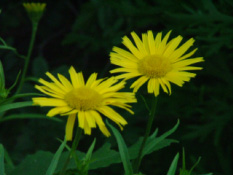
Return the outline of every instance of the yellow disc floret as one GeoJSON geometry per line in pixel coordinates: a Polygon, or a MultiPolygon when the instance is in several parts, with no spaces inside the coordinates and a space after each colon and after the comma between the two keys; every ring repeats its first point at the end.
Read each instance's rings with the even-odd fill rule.
{"type": "Polygon", "coordinates": [[[67,103],[73,108],[83,111],[95,109],[99,106],[101,106],[102,98],[100,94],[94,90],[90,88],[86,87],[79,87],[81,88],[74,89],[67,93],[64,98],[67,103]]]}
{"type": "Polygon", "coordinates": [[[145,57],[138,62],[138,71],[142,74],[148,77],[153,78],[159,78],[165,76],[172,68],[170,63],[169,60],[163,57],[155,55],[150,55],[145,57]]]}

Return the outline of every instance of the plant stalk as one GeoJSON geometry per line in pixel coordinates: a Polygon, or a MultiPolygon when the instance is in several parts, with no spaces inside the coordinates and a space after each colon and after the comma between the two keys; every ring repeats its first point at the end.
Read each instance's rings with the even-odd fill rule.
{"type": "Polygon", "coordinates": [[[151,131],[151,129],[155,115],[157,105],[158,97],[154,97],[152,105],[149,116],[149,120],[148,120],[145,134],[141,145],[139,151],[138,156],[134,163],[134,172],[137,173],[138,173],[141,162],[143,155],[143,151],[147,140],[151,131]]]}
{"type": "Polygon", "coordinates": [[[73,141],[71,149],[67,158],[62,169],[60,173],[60,175],[65,175],[66,169],[72,157],[75,159],[76,165],[78,162],[76,161],[78,161],[76,153],[76,150],[78,146],[82,133],[82,129],[77,126],[77,129],[75,137],[73,141]]]}
{"type": "Polygon", "coordinates": [[[19,85],[16,91],[16,94],[20,93],[20,92],[25,81],[25,79],[28,68],[29,63],[31,56],[35,41],[36,34],[37,32],[38,24],[37,22],[33,22],[32,25],[32,31],[31,38],[28,51],[26,58],[25,57],[25,62],[22,74],[21,79],[19,83],[19,85]]]}

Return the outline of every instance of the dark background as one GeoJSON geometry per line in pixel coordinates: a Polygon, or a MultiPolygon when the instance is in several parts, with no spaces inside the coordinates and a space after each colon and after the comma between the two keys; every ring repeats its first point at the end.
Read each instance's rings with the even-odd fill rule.
{"type": "MultiPolygon", "coordinates": [[[[109,71],[115,67],[109,64],[109,54],[113,46],[124,47],[121,43],[121,38],[125,35],[129,36],[131,31],[135,31],[139,35],[152,29],[155,34],[161,31],[165,33],[172,29],[172,37],[182,34],[184,42],[193,36],[196,41],[191,49],[198,48],[195,57],[204,56],[205,62],[197,64],[205,69],[196,72],[197,76],[181,88],[173,85],[171,97],[164,93],[160,93],[157,114],[153,127],[158,127],[160,134],[174,126],[179,117],[181,123],[178,129],[171,137],[179,140],[180,144],[174,144],[160,151],[145,157],[141,169],[144,174],[165,174],[175,154],[185,148],[187,167],[190,168],[197,160],[200,155],[202,159],[195,172],[200,173],[212,172],[216,175],[232,175],[233,153],[233,116],[233,74],[232,70],[233,66],[233,29],[233,0],[206,0],[200,1],[168,0],[164,1],[156,0],[106,0],[78,1],[60,0],[47,2],[47,7],[39,26],[35,44],[28,72],[28,77],[45,78],[44,72],[49,71],[54,74],[58,72],[68,77],[68,68],[72,65],[79,71],[83,71],[86,78],[93,72],[98,72],[100,77],[110,76],[109,71]]],[[[16,120],[0,123],[0,141],[6,148],[15,163],[20,163],[28,154],[32,154],[39,150],[55,152],[59,144],[55,138],[63,138],[65,122],[61,123],[48,120],[27,119],[25,120],[16,120]]],[[[31,25],[26,13],[19,1],[2,1],[0,3],[2,11],[0,15],[0,36],[10,45],[16,48],[20,54],[26,54],[30,39],[31,25]]],[[[138,138],[144,134],[146,123],[148,118],[146,109],[140,97],[140,93],[150,100],[151,96],[146,93],[146,87],[142,86],[137,95],[139,103],[132,105],[136,115],[132,116],[123,112],[121,113],[129,123],[122,133],[128,145],[133,144],[138,138]]],[[[23,60],[10,51],[0,50],[0,58],[3,64],[7,88],[13,84],[18,73],[23,67],[23,60]]],[[[112,142],[113,148],[117,148],[114,137],[106,139],[98,130],[94,130],[93,134],[82,138],[79,150],[86,151],[94,137],[98,137],[96,148],[100,147],[105,141],[112,142]]],[[[122,165],[112,165],[111,167],[105,168],[92,172],[92,174],[119,174],[117,170],[122,169],[122,165]]],[[[6,114],[32,112],[46,114],[49,108],[32,107],[10,112],[6,114]]],[[[23,92],[36,92],[33,87],[35,82],[28,81],[23,88],[23,92]]]]}

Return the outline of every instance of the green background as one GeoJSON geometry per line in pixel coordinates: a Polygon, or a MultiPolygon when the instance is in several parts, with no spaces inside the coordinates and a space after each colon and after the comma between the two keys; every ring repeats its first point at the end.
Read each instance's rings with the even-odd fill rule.
{"type": "MultiPolygon", "coordinates": [[[[72,64],[77,71],[83,71],[86,78],[93,72],[98,72],[99,77],[110,76],[109,70],[115,67],[109,63],[109,54],[113,46],[125,48],[121,43],[121,38],[125,35],[130,36],[130,32],[134,31],[139,34],[152,30],[155,34],[161,31],[165,34],[172,29],[171,38],[179,35],[183,36],[183,43],[193,36],[196,41],[191,49],[199,48],[195,55],[204,57],[205,61],[197,65],[203,67],[203,71],[196,71],[197,76],[181,88],[173,84],[171,97],[163,92],[159,96],[158,109],[153,126],[154,130],[158,126],[160,134],[173,127],[179,117],[181,124],[172,137],[181,142],[147,156],[143,160],[141,171],[146,174],[165,174],[176,152],[185,148],[187,165],[190,169],[200,155],[202,159],[195,172],[200,173],[212,172],[216,175],[232,175],[233,153],[232,125],[233,121],[233,63],[232,59],[233,35],[233,0],[218,0],[214,1],[208,0],[197,1],[171,0],[162,1],[158,0],[109,0],[75,1],[61,0],[47,2],[46,10],[40,22],[28,74],[28,78],[45,78],[45,72],[60,73],[68,77],[68,69],[72,64]]],[[[61,122],[43,119],[10,120],[0,124],[0,141],[8,151],[14,162],[18,164],[28,155],[40,150],[55,152],[60,144],[55,138],[63,139],[66,119],[61,122]]],[[[20,54],[26,54],[30,39],[31,25],[26,13],[19,1],[2,1],[0,3],[2,11],[0,15],[0,35],[8,44],[16,48],[20,54]]],[[[140,95],[144,95],[150,102],[152,96],[147,94],[145,85],[137,93],[139,103],[133,105],[134,117],[123,111],[118,110],[127,120],[128,124],[122,133],[128,146],[132,144],[144,133],[148,116],[140,95]]],[[[23,60],[10,51],[0,50],[0,56],[4,69],[7,88],[13,84],[18,73],[23,67],[23,60]]],[[[96,149],[102,146],[106,141],[111,143],[113,148],[118,149],[114,137],[107,139],[96,128],[91,136],[84,136],[81,140],[79,149],[86,152],[93,139],[97,137],[96,149]]],[[[117,175],[123,171],[121,164],[114,164],[109,167],[93,171],[89,174],[108,174],[117,175]]],[[[49,108],[29,107],[12,111],[8,111],[6,115],[31,112],[45,115],[49,108]]],[[[28,81],[21,92],[36,92],[33,81],[28,81]]],[[[18,101],[30,100],[29,97],[18,101]]],[[[128,81],[128,86],[134,81],[128,81]]]]}

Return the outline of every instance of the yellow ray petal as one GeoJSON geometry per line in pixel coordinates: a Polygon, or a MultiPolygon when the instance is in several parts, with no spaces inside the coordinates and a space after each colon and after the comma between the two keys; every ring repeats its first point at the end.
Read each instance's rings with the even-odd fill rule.
{"type": "Polygon", "coordinates": [[[170,60],[174,60],[174,61],[178,58],[182,56],[193,44],[195,40],[192,38],[187,41],[181,46],[173,52],[170,56],[170,60]]]}
{"type": "Polygon", "coordinates": [[[184,60],[174,63],[173,62],[173,67],[176,68],[185,67],[186,66],[200,62],[203,62],[204,61],[203,57],[198,57],[196,58],[188,59],[184,60]]]}
{"type": "Polygon", "coordinates": [[[78,113],[78,117],[79,127],[84,129],[84,119],[85,121],[84,111],[79,111],[78,113]]]}
{"type": "Polygon", "coordinates": [[[59,107],[53,108],[50,110],[49,111],[47,114],[48,117],[52,117],[58,114],[61,114],[66,113],[72,110],[73,109],[67,106],[62,106],[64,107],[59,107]]]}
{"type": "Polygon", "coordinates": [[[137,49],[129,39],[126,35],[124,38],[123,36],[123,42],[122,43],[132,52],[134,56],[140,59],[143,58],[143,54],[137,49]]]}
{"type": "Polygon", "coordinates": [[[84,133],[88,135],[91,135],[91,129],[85,117],[84,120],[84,133]]]}
{"type": "Polygon", "coordinates": [[[151,30],[149,30],[147,34],[148,34],[148,44],[151,56],[152,55],[156,54],[155,53],[155,42],[153,34],[151,30]]]}
{"type": "Polygon", "coordinates": [[[46,73],[46,74],[56,85],[64,91],[68,91],[67,90],[64,86],[64,85],[61,84],[51,73],[47,72],[46,73]]]}
{"type": "Polygon", "coordinates": [[[34,97],[36,98],[32,98],[34,104],[36,104],[42,106],[68,106],[68,104],[63,100],[54,98],[38,97],[34,97]]]}
{"type": "Polygon", "coordinates": [[[162,88],[164,92],[168,93],[167,87],[166,87],[164,83],[161,79],[162,78],[158,78],[158,81],[162,88]]]}
{"type": "Polygon", "coordinates": [[[150,55],[150,51],[148,43],[148,37],[146,33],[143,33],[142,36],[142,41],[144,46],[148,56],[149,53],[150,55]]]}
{"type": "Polygon", "coordinates": [[[91,87],[91,85],[95,82],[97,77],[97,73],[92,73],[88,80],[87,79],[86,87],[91,87]]]}
{"type": "Polygon", "coordinates": [[[183,38],[184,37],[178,36],[177,37],[170,41],[167,46],[163,54],[164,57],[169,57],[174,51],[178,46],[179,45],[183,38]]]}
{"type": "Polygon", "coordinates": [[[145,76],[142,76],[136,80],[130,87],[131,88],[133,88],[133,92],[136,93],[138,90],[149,78],[145,76]]]}
{"type": "Polygon", "coordinates": [[[127,123],[125,119],[121,116],[116,111],[111,108],[107,106],[103,106],[103,107],[97,109],[99,112],[103,114],[107,117],[113,121],[118,124],[126,125],[127,123]]]}
{"type": "Polygon", "coordinates": [[[145,49],[145,48],[141,40],[135,32],[131,32],[131,34],[137,47],[141,53],[142,53],[144,57],[148,54],[145,49]]]}
{"type": "Polygon", "coordinates": [[[80,87],[80,86],[77,73],[72,65],[69,70],[70,77],[73,87],[76,88],[80,87]]]}
{"type": "Polygon", "coordinates": [[[59,79],[65,87],[67,92],[71,91],[73,88],[72,84],[70,82],[67,78],[60,74],[58,74],[58,77],[59,79]]]}
{"type": "Polygon", "coordinates": [[[95,119],[91,114],[89,111],[86,111],[85,113],[84,111],[85,117],[90,128],[96,128],[96,124],[95,119]]]}
{"type": "MultiPolygon", "coordinates": [[[[123,60],[125,58],[134,62],[137,62],[138,58],[136,57],[131,53],[122,49],[117,47],[113,47],[113,51],[114,51],[119,54],[119,55],[123,60]]],[[[119,56],[114,53],[112,52],[111,51],[110,56],[114,56],[112,57],[117,56],[117,57],[119,56]]]]}
{"type": "Polygon", "coordinates": [[[66,125],[66,139],[67,141],[71,141],[72,140],[73,132],[74,125],[76,117],[76,114],[71,114],[73,115],[69,115],[66,125]]]}
{"type": "Polygon", "coordinates": [[[187,54],[186,54],[181,57],[174,60],[174,62],[178,62],[192,56],[198,49],[197,48],[195,49],[187,54]]]}
{"type": "Polygon", "coordinates": [[[52,91],[52,94],[50,91],[52,90],[49,89],[45,86],[41,86],[35,85],[35,88],[42,92],[43,93],[53,97],[63,99],[64,97],[64,95],[58,94],[55,93],[57,92],[52,91]]]}
{"type": "Polygon", "coordinates": [[[155,53],[159,55],[163,53],[166,47],[167,42],[171,32],[171,29],[165,36],[161,42],[158,49],[157,48],[157,53],[155,53]]]}
{"type": "Polygon", "coordinates": [[[104,135],[108,137],[111,135],[107,128],[106,127],[101,117],[98,112],[94,111],[90,111],[92,116],[94,117],[97,124],[99,128],[104,135]]]}
{"type": "Polygon", "coordinates": [[[162,32],[160,32],[156,35],[155,42],[155,51],[157,54],[159,47],[159,46],[161,43],[162,36],[162,32]]]}
{"type": "Polygon", "coordinates": [[[63,95],[67,92],[63,90],[62,91],[61,87],[58,86],[54,83],[50,83],[40,78],[39,81],[39,82],[45,86],[46,86],[51,89],[58,94],[63,94],[63,95]]]}
{"type": "Polygon", "coordinates": [[[160,83],[159,85],[158,79],[154,79],[154,95],[157,96],[159,95],[160,83]]]}

